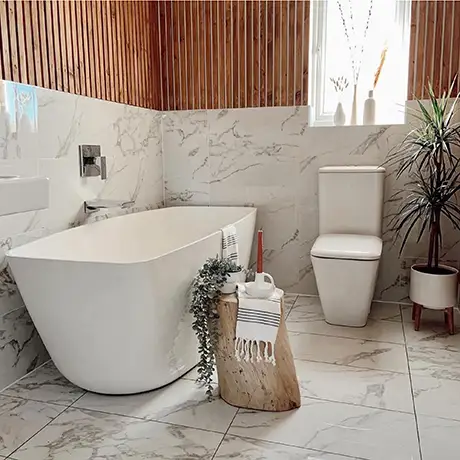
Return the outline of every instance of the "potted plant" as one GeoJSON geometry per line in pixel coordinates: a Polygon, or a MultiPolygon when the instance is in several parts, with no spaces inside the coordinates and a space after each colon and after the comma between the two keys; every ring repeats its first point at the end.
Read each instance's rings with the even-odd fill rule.
{"type": "Polygon", "coordinates": [[[222,294],[230,294],[236,292],[237,283],[245,281],[246,274],[244,268],[240,265],[238,265],[232,261],[228,261],[224,260],[223,264],[224,262],[228,271],[227,279],[222,288],[221,291],[222,294]]]}
{"type": "Polygon", "coordinates": [[[200,359],[197,367],[198,373],[198,377],[197,381],[207,387],[206,393],[210,399],[213,395],[213,388],[212,381],[215,364],[215,351],[218,339],[218,324],[219,316],[217,310],[217,306],[224,287],[229,282],[229,278],[233,275],[242,273],[242,267],[236,265],[233,261],[226,259],[220,259],[216,257],[207,260],[206,262],[196,275],[192,285],[192,296],[190,310],[194,317],[192,326],[198,338],[200,359]]]}
{"type": "Polygon", "coordinates": [[[411,234],[415,231],[417,243],[428,232],[428,244],[427,263],[416,264],[411,267],[410,298],[418,308],[444,309],[454,306],[457,300],[457,283],[458,269],[439,264],[442,245],[442,221],[449,221],[455,228],[460,230],[460,207],[456,200],[456,195],[460,188],[460,176],[459,159],[454,151],[460,147],[460,124],[454,121],[458,96],[451,102],[451,97],[454,85],[438,100],[430,83],[428,89],[429,98],[428,103],[417,100],[418,106],[413,115],[420,125],[409,132],[400,145],[390,152],[387,160],[388,164],[397,166],[397,178],[407,174],[409,178],[404,190],[399,191],[393,196],[401,199],[400,207],[390,220],[390,228],[402,237],[401,254],[411,234]]]}

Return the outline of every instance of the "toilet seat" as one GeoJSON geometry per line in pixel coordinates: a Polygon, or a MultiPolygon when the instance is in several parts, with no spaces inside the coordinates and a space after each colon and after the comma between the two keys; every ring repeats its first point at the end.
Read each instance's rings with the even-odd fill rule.
{"type": "Polygon", "coordinates": [[[311,250],[311,256],[319,258],[370,261],[380,260],[382,251],[382,240],[376,236],[364,235],[342,234],[323,234],[317,238],[311,250]]]}

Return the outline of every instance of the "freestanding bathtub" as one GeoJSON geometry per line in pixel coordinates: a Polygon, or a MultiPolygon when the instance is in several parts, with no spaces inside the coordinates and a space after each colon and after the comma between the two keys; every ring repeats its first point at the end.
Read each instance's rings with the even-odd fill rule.
{"type": "Polygon", "coordinates": [[[248,266],[255,224],[256,209],[228,207],[175,207],[122,216],[64,231],[11,250],[8,254],[9,263],[28,310],[56,366],[73,383],[87,390],[108,394],[129,394],[155,389],[171,382],[186,373],[198,363],[197,342],[191,324],[193,319],[188,310],[189,289],[194,276],[206,259],[221,254],[221,227],[234,223],[238,233],[241,264],[248,266]]]}

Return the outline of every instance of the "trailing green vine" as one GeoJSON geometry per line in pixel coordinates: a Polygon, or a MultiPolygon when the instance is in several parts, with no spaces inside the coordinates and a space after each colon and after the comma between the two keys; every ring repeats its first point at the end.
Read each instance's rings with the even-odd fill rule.
{"type": "Polygon", "coordinates": [[[227,280],[227,274],[241,270],[241,267],[226,259],[212,258],[207,260],[203,266],[198,272],[192,284],[192,296],[190,310],[194,317],[193,328],[198,338],[200,359],[197,367],[198,371],[198,376],[197,381],[207,387],[206,393],[210,399],[213,395],[213,389],[212,380],[215,364],[215,352],[218,340],[218,324],[219,316],[217,310],[217,305],[221,294],[221,290],[227,280]]]}

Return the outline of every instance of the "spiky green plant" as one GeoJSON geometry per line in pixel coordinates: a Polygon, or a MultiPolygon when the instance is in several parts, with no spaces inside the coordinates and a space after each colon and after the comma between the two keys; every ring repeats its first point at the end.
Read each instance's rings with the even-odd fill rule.
{"type": "Polygon", "coordinates": [[[455,79],[448,91],[443,93],[441,98],[437,98],[430,82],[428,86],[429,106],[417,99],[418,107],[412,113],[418,123],[398,146],[389,153],[386,164],[397,167],[396,175],[398,179],[406,173],[410,178],[404,190],[397,191],[393,198],[401,199],[401,205],[390,221],[390,227],[402,241],[400,250],[401,254],[412,232],[417,228],[417,243],[428,230],[429,233],[428,261],[427,265],[429,269],[438,269],[442,236],[441,222],[443,217],[451,222],[455,228],[460,230],[460,210],[456,195],[460,188],[460,173],[458,153],[460,146],[460,124],[454,121],[458,99],[458,95],[451,101],[455,83],[455,79]]]}
{"type": "Polygon", "coordinates": [[[227,259],[220,259],[216,257],[207,260],[203,266],[198,272],[192,284],[192,298],[190,307],[190,311],[194,317],[194,321],[192,326],[198,338],[200,359],[197,367],[198,373],[198,377],[197,382],[203,384],[206,388],[206,393],[211,400],[213,393],[212,377],[215,365],[215,352],[218,340],[218,324],[219,316],[217,310],[217,306],[221,294],[221,290],[227,280],[228,274],[241,271],[242,267],[227,259]]]}

